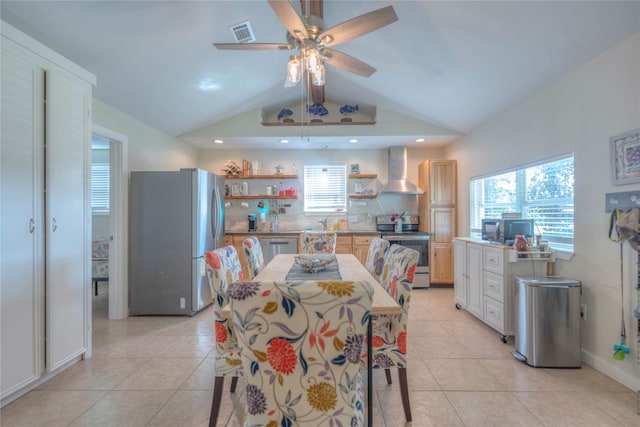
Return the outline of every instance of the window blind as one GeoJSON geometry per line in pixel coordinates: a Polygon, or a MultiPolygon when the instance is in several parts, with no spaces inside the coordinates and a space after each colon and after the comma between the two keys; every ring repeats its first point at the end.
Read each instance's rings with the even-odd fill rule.
{"type": "Polygon", "coordinates": [[[530,165],[518,169],[479,178],[475,178],[470,181],[470,227],[472,234],[478,235],[481,231],[481,219],[486,218],[500,218],[504,212],[521,212],[523,218],[534,219],[537,232],[550,242],[551,246],[557,249],[573,250],[574,224],[574,157],[570,156],[530,165]]]}
{"type": "Polygon", "coordinates": [[[110,209],[110,175],[109,170],[110,168],[108,163],[93,163],[91,167],[91,204],[92,212],[99,213],[108,213],[110,209]]]}
{"type": "Polygon", "coordinates": [[[346,189],[347,178],[346,171],[346,164],[333,164],[331,165],[305,165],[304,170],[304,211],[308,213],[318,213],[341,212],[346,211],[347,196],[346,189]]]}

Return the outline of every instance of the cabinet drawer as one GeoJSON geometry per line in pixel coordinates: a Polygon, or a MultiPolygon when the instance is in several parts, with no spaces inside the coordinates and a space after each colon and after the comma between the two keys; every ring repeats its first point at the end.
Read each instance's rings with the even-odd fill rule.
{"type": "Polygon", "coordinates": [[[492,272],[498,274],[503,274],[504,270],[504,251],[501,249],[490,247],[484,247],[484,270],[492,272]]]}
{"type": "Polygon", "coordinates": [[[504,276],[489,272],[485,271],[484,274],[483,289],[484,287],[484,294],[500,302],[504,302],[504,276]]]}
{"type": "Polygon", "coordinates": [[[354,246],[364,245],[368,246],[371,242],[376,236],[353,236],[353,242],[354,246]]]}
{"type": "Polygon", "coordinates": [[[502,333],[504,332],[504,305],[501,303],[489,297],[484,296],[483,313],[483,318],[485,322],[489,324],[502,333]]]}

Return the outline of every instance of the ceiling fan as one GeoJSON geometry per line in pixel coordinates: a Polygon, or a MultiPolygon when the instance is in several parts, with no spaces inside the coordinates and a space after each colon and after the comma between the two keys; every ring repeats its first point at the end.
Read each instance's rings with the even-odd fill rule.
{"type": "Polygon", "coordinates": [[[366,77],[371,76],[377,69],[351,56],[335,50],[331,47],[379,29],[398,20],[392,5],[372,11],[343,22],[325,30],[323,19],[323,0],[301,0],[302,16],[298,15],[290,1],[276,0],[267,1],[287,30],[287,43],[213,43],[217,49],[238,50],[297,50],[299,54],[290,56],[287,66],[287,81],[294,84],[299,81],[304,72],[311,83],[311,97],[314,104],[324,104],[324,63],[366,77]]]}

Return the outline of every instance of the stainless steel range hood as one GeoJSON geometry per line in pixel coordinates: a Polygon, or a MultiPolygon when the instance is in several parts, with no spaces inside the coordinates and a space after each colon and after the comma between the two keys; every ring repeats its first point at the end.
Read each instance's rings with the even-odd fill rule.
{"type": "Polygon", "coordinates": [[[390,147],[388,151],[388,167],[389,179],[379,192],[382,193],[389,193],[413,195],[419,195],[425,193],[415,185],[407,180],[407,158],[406,147],[390,147]]]}

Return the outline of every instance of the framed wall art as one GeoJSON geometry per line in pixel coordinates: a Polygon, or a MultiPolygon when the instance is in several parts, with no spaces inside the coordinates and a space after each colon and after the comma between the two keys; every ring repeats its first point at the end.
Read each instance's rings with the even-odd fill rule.
{"type": "Polygon", "coordinates": [[[636,183],[640,183],[640,128],[617,135],[610,138],[610,150],[612,177],[612,185],[620,185],[636,183]]]}

